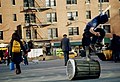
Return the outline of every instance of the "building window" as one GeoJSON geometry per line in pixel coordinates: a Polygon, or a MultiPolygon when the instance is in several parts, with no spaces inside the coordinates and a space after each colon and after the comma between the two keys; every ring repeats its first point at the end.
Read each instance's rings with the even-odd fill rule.
{"type": "Polygon", "coordinates": [[[0,15],[0,23],[2,23],[2,15],[0,15]]]}
{"type": "Polygon", "coordinates": [[[86,0],[85,3],[88,4],[90,3],[90,0],[86,0]]]}
{"type": "Polygon", "coordinates": [[[48,31],[48,39],[54,39],[58,37],[58,33],[57,28],[49,28],[48,31]]]}
{"type": "Polygon", "coordinates": [[[0,31],[0,40],[3,40],[3,31],[0,31]]]}
{"type": "Polygon", "coordinates": [[[15,0],[12,0],[12,5],[15,5],[15,0]]]}
{"type": "Polygon", "coordinates": [[[119,17],[120,15],[120,8],[119,10],[119,17]]]}
{"type": "Polygon", "coordinates": [[[31,39],[31,31],[32,30],[28,29],[26,31],[26,37],[27,39],[31,39]]]}
{"type": "Polygon", "coordinates": [[[69,12],[67,13],[68,19],[69,20],[76,20],[78,17],[78,12],[76,11],[74,12],[69,12]]]}
{"type": "Polygon", "coordinates": [[[47,22],[57,22],[57,17],[55,12],[51,13],[47,13],[47,22]]]}
{"type": "Polygon", "coordinates": [[[69,27],[69,35],[79,35],[79,27],[69,27]]]}
{"type": "Polygon", "coordinates": [[[103,27],[106,33],[111,33],[110,29],[110,25],[103,25],[103,27]]]}
{"type": "Polygon", "coordinates": [[[0,1],[0,8],[1,6],[1,0],[0,1]]]}
{"type": "Polygon", "coordinates": [[[36,18],[35,14],[25,14],[25,23],[36,23],[36,18]]]}
{"type": "Polygon", "coordinates": [[[89,10],[87,11],[86,12],[86,19],[91,19],[91,11],[89,10]]]}
{"type": "Polygon", "coordinates": [[[46,6],[49,7],[56,6],[56,0],[46,0],[46,6]]]}
{"type": "Polygon", "coordinates": [[[67,4],[77,4],[77,0],[66,0],[67,2],[67,4]]]}
{"type": "Polygon", "coordinates": [[[24,0],[24,7],[35,7],[34,2],[34,0],[24,0]]]}
{"type": "Polygon", "coordinates": [[[13,21],[17,21],[17,17],[16,14],[13,14],[13,21]]]}
{"type": "Polygon", "coordinates": [[[29,7],[29,3],[28,0],[24,0],[24,7],[29,7]]]}
{"type": "Polygon", "coordinates": [[[102,3],[105,2],[109,2],[109,0],[98,0],[99,4],[101,1],[102,3]]]}
{"type": "Polygon", "coordinates": [[[110,13],[109,9],[106,13],[108,16],[109,19],[110,17],[110,13]]]}

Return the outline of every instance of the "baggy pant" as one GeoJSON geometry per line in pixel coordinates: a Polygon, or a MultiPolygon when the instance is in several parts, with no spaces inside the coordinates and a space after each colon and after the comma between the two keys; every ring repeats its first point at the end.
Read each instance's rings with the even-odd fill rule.
{"type": "Polygon", "coordinates": [[[82,43],[83,49],[85,46],[89,46],[91,44],[95,44],[97,41],[99,43],[100,41],[101,43],[105,35],[105,33],[104,29],[100,28],[98,28],[94,31],[96,32],[100,32],[100,36],[96,36],[93,34],[89,32],[84,32],[83,34],[82,43]],[[91,37],[92,37],[92,38],[91,39],[91,37]]]}

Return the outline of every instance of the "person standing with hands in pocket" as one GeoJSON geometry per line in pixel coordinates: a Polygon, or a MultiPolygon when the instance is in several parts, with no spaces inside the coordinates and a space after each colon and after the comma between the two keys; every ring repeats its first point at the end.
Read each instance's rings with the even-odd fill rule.
{"type": "Polygon", "coordinates": [[[68,39],[66,33],[65,35],[64,33],[63,38],[61,41],[61,48],[64,54],[65,66],[67,65],[67,61],[69,60],[69,51],[71,51],[71,48],[69,38],[68,39]]]}

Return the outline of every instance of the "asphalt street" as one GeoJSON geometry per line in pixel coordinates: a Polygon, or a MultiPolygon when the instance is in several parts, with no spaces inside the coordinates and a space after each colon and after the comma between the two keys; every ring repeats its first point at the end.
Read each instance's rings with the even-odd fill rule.
{"type": "Polygon", "coordinates": [[[66,67],[64,65],[64,61],[63,59],[59,59],[44,61],[40,61],[36,63],[37,62],[29,62],[29,65],[24,65],[22,62],[21,65],[22,73],[20,75],[16,75],[14,71],[10,71],[9,68],[9,66],[7,66],[4,64],[0,64],[0,82],[120,82],[120,62],[116,63],[115,63],[112,61],[103,61],[99,60],[96,56],[95,59],[96,59],[100,62],[101,68],[101,73],[99,78],[97,79],[78,80],[71,80],[73,81],[68,80],[68,78],[66,74],[66,67]]]}

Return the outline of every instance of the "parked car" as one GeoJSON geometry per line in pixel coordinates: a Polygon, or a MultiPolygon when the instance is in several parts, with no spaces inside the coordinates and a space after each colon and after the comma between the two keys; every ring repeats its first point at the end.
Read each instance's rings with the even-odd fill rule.
{"type": "MultiPolygon", "coordinates": [[[[70,51],[69,54],[69,58],[73,58],[77,57],[77,53],[72,51],[70,51]]],[[[64,57],[63,53],[62,55],[57,56],[61,59],[65,58],[64,57]]]]}

